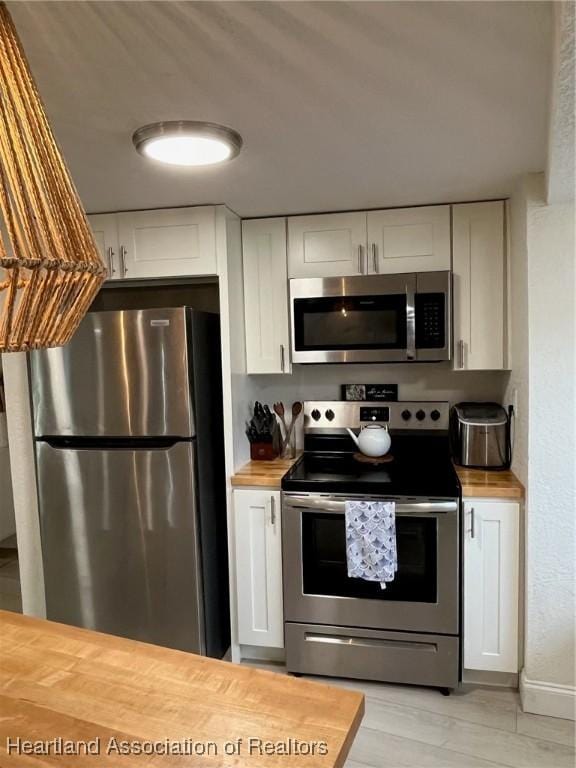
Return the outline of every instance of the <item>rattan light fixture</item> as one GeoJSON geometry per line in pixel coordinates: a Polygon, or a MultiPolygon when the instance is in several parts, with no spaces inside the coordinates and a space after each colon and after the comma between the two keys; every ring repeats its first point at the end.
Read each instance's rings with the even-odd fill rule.
{"type": "Polygon", "coordinates": [[[105,278],[106,274],[80,201],[57,146],[9,13],[4,4],[0,2],[0,209],[2,229],[0,237],[0,353],[63,345],[71,337],[105,278]]]}

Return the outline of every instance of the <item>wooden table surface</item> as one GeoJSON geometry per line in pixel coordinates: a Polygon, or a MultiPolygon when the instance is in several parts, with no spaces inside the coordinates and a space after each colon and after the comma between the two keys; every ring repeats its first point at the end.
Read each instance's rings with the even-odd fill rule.
{"type": "Polygon", "coordinates": [[[361,693],[89,631],[10,613],[0,610],[0,766],[13,768],[62,765],[78,768],[89,766],[227,766],[261,766],[267,768],[327,768],[342,767],[365,710],[361,693]],[[187,750],[190,754],[137,754],[134,750],[147,750],[152,741],[154,750],[187,750]],[[23,740],[33,740],[35,749],[49,750],[50,754],[22,754],[31,747],[23,740]],[[124,742],[135,742],[130,754],[118,756],[124,742]],[[67,747],[81,754],[59,756],[67,747]]]}
{"type": "MultiPolygon", "coordinates": [[[[462,486],[463,497],[496,498],[505,498],[511,500],[522,500],[524,496],[524,488],[512,471],[488,471],[473,469],[467,469],[456,466],[456,470],[462,486]]],[[[283,476],[298,459],[290,460],[277,459],[273,461],[250,461],[236,472],[231,479],[233,487],[260,487],[278,490],[281,486],[281,480],[283,476]]]]}

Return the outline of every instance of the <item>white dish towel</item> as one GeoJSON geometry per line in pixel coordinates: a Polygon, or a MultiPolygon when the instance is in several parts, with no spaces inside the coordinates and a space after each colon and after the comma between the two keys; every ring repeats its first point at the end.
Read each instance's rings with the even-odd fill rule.
{"type": "Polygon", "coordinates": [[[395,503],[390,501],[346,501],[345,506],[346,534],[346,546],[348,577],[379,582],[382,589],[386,589],[386,583],[393,581],[395,574],[398,569],[395,520],[395,503]]]}

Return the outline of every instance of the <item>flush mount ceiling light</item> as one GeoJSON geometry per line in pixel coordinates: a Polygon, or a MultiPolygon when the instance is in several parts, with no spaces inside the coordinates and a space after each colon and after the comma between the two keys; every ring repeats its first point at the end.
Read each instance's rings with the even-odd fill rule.
{"type": "Polygon", "coordinates": [[[190,167],[208,166],[225,162],[237,156],[242,146],[242,137],[232,129],[214,123],[193,121],[166,121],[147,125],[137,130],[132,137],[134,145],[138,152],[144,156],[167,164],[190,167]]]}

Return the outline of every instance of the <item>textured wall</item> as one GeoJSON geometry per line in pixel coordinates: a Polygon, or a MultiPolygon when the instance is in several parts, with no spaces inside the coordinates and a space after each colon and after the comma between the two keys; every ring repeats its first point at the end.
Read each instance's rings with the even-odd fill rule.
{"type": "Polygon", "coordinates": [[[576,53],[575,30],[575,7],[574,2],[553,2],[554,16],[554,52],[552,66],[552,88],[549,115],[549,139],[547,173],[547,202],[551,204],[566,202],[574,200],[575,132],[575,65],[576,53]]]}
{"type": "Polygon", "coordinates": [[[524,707],[531,711],[568,717],[573,712],[575,688],[575,592],[576,484],[575,293],[575,267],[574,206],[570,204],[545,205],[543,175],[533,175],[524,181],[513,202],[512,272],[513,276],[513,370],[509,386],[519,388],[519,416],[516,440],[516,468],[527,480],[526,539],[526,604],[525,660],[522,687],[524,707]]]}
{"type": "Polygon", "coordinates": [[[512,368],[505,397],[505,401],[516,405],[514,428],[513,469],[526,487],[528,480],[528,423],[529,401],[528,350],[528,279],[527,206],[526,201],[528,178],[523,178],[516,187],[510,202],[510,234],[509,273],[510,286],[509,295],[510,303],[508,308],[511,343],[510,347],[512,368]]]}

